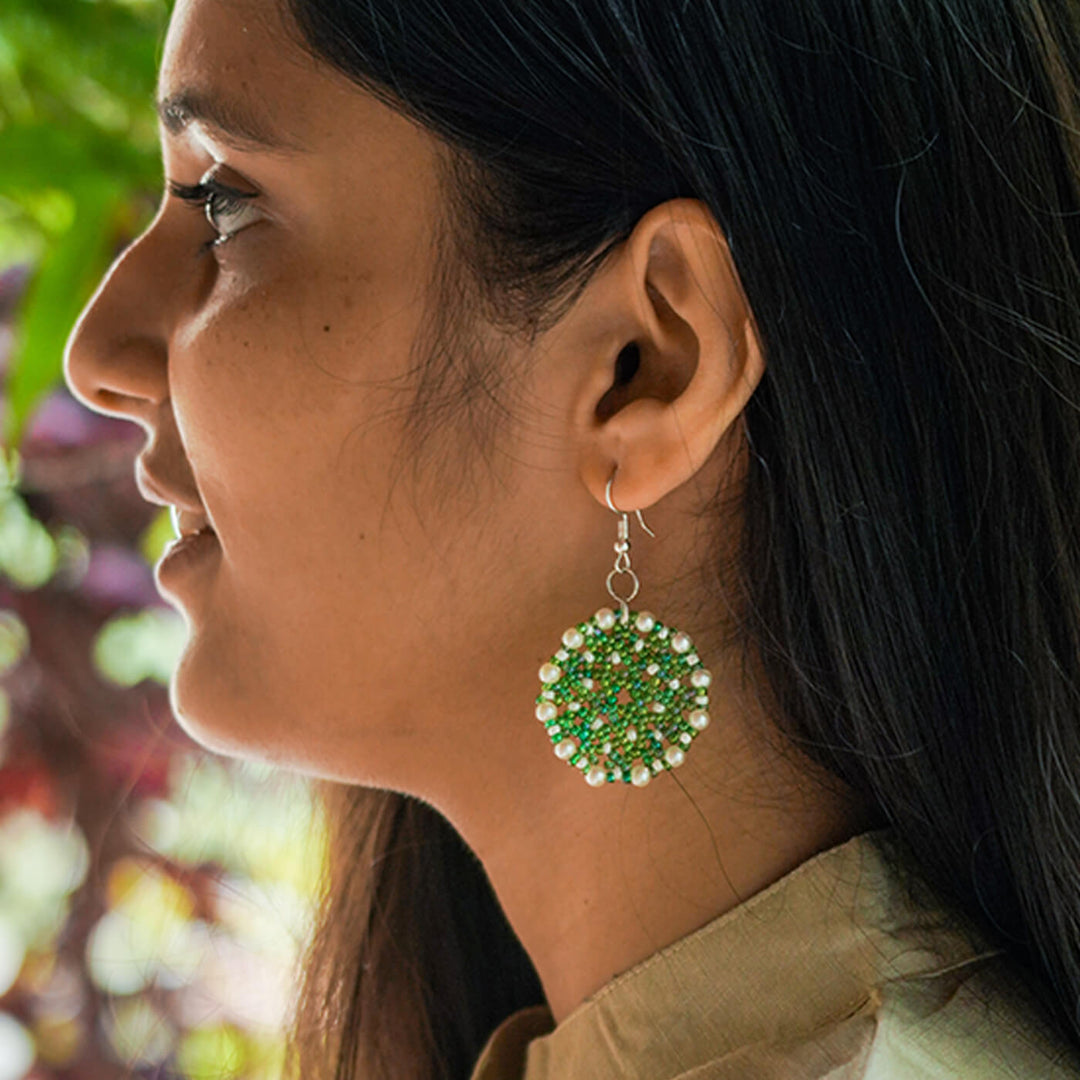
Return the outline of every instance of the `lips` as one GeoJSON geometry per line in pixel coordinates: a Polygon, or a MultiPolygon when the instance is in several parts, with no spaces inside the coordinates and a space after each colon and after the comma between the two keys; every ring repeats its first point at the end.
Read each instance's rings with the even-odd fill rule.
{"type": "Polygon", "coordinates": [[[136,485],[144,499],[154,504],[170,507],[174,529],[182,537],[205,531],[213,531],[209,518],[195,491],[188,485],[171,479],[152,470],[140,457],[136,462],[135,475],[136,485]]]}
{"type": "Polygon", "coordinates": [[[180,537],[184,537],[205,531],[212,531],[207,515],[202,511],[193,511],[181,508],[174,505],[170,507],[174,529],[180,537]]]}

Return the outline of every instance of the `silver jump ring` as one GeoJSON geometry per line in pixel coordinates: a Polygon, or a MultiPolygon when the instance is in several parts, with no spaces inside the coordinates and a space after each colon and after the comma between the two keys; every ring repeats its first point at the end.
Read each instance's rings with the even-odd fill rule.
{"type": "Polygon", "coordinates": [[[640,583],[636,574],[631,570],[614,569],[608,573],[606,580],[607,588],[610,596],[621,604],[626,605],[635,598],[638,593],[640,587],[640,583]],[[633,581],[633,590],[628,597],[620,597],[614,590],[612,586],[612,579],[618,574],[629,574],[633,581]]]}

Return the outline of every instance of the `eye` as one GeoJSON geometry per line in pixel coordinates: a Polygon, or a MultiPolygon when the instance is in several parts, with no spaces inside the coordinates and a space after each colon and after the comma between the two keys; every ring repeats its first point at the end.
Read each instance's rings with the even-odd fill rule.
{"type": "Polygon", "coordinates": [[[186,185],[173,181],[169,181],[169,189],[172,194],[194,208],[203,212],[217,236],[203,245],[199,252],[204,251],[213,246],[220,246],[252,222],[243,223],[246,211],[249,215],[253,208],[248,203],[257,196],[253,193],[240,191],[211,178],[205,178],[195,185],[186,185]],[[221,222],[234,226],[230,228],[223,228],[221,222]],[[235,227],[237,221],[242,223],[235,227]]]}

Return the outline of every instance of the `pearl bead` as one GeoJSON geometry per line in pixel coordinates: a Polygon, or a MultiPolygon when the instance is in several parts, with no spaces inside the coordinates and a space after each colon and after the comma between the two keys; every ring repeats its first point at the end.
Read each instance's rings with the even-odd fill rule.
{"type": "Polygon", "coordinates": [[[710,718],[708,713],[703,710],[699,709],[693,711],[689,714],[688,719],[692,726],[699,731],[703,731],[710,723],[710,718]]]}
{"type": "Polygon", "coordinates": [[[583,771],[588,767],[588,760],[584,757],[580,757],[576,763],[577,768],[583,771]]]}
{"type": "Polygon", "coordinates": [[[712,680],[711,673],[707,668],[699,668],[691,674],[690,681],[693,686],[699,688],[704,688],[709,686],[712,680]]]}
{"type": "Polygon", "coordinates": [[[612,744],[609,742],[605,742],[602,747],[602,752],[605,754],[609,754],[612,748],[612,744]]]}
{"type": "Polygon", "coordinates": [[[571,739],[566,739],[557,744],[554,749],[556,756],[563,760],[565,760],[572,756],[577,750],[577,744],[575,740],[571,739]]]}
{"type": "Polygon", "coordinates": [[[612,628],[615,622],[615,615],[611,608],[603,607],[594,614],[594,622],[601,628],[605,630],[612,628]]]}
{"type": "Polygon", "coordinates": [[[590,678],[586,677],[581,680],[581,684],[583,688],[590,690],[594,688],[594,681],[590,678]]]}
{"type": "Polygon", "coordinates": [[[601,767],[593,767],[586,775],[586,781],[593,786],[598,786],[606,783],[606,771],[601,767]]]}
{"type": "Polygon", "coordinates": [[[544,701],[536,706],[535,714],[538,719],[542,721],[547,721],[554,718],[557,714],[557,707],[549,701],[544,701]]]}
{"type": "Polygon", "coordinates": [[[674,651],[678,653],[685,653],[691,648],[692,642],[688,635],[680,631],[674,635],[671,641],[671,646],[674,651]]]}
{"type": "Polygon", "coordinates": [[[644,786],[648,784],[651,778],[650,770],[643,764],[639,764],[634,766],[631,772],[631,781],[636,786],[644,786]]]}
{"type": "Polygon", "coordinates": [[[685,658],[687,663],[692,666],[696,665],[700,663],[700,659],[697,654],[691,653],[685,658]]]}
{"type": "Polygon", "coordinates": [[[562,636],[562,641],[565,646],[569,648],[577,648],[584,643],[584,635],[575,627],[571,627],[566,630],[562,636]]]}
{"type": "Polygon", "coordinates": [[[651,711],[658,713],[661,713],[665,711],[665,705],[661,702],[655,701],[650,704],[651,711]]]}
{"type": "Polygon", "coordinates": [[[647,633],[652,630],[655,625],[656,620],[652,613],[644,611],[639,613],[635,621],[636,628],[643,633],[647,633]]]}
{"type": "Polygon", "coordinates": [[[544,683],[551,683],[556,681],[561,677],[562,673],[561,669],[556,665],[549,662],[543,665],[539,670],[539,678],[544,683]]]}
{"type": "Polygon", "coordinates": [[[680,735],[680,740],[684,745],[689,746],[692,741],[692,736],[688,733],[685,732],[680,735]]]}
{"type": "Polygon", "coordinates": [[[626,729],[625,737],[628,741],[632,742],[636,740],[637,736],[637,731],[635,727],[631,726],[626,729]]]}
{"type": "Polygon", "coordinates": [[[617,652],[612,652],[609,656],[609,660],[612,665],[617,665],[621,664],[621,655],[617,652]]]}
{"type": "Polygon", "coordinates": [[[649,664],[646,668],[647,673],[651,675],[657,674],[660,670],[659,665],[654,662],[649,664]]]}
{"type": "Polygon", "coordinates": [[[674,745],[670,745],[667,749],[664,756],[669,765],[673,767],[677,767],[682,765],[685,759],[685,755],[682,749],[674,745]]]}
{"type": "Polygon", "coordinates": [[[654,759],[651,766],[654,772],[659,773],[663,768],[663,762],[658,758],[654,759]]]}
{"type": "Polygon", "coordinates": [[[568,659],[569,655],[565,649],[559,649],[555,655],[556,659],[560,661],[564,661],[568,659]]]}

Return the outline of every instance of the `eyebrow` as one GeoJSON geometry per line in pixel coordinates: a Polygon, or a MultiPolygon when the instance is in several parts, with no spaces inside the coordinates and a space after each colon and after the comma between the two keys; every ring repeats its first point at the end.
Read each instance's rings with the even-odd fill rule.
{"type": "Polygon", "coordinates": [[[231,99],[214,91],[191,87],[186,87],[159,99],[156,103],[157,114],[166,131],[173,135],[180,135],[192,122],[198,122],[216,130],[224,143],[239,151],[268,151],[280,153],[294,153],[307,152],[308,148],[274,130],[266,120],[246,104],[236,99],[231,99]]]}

